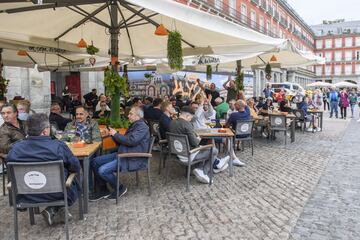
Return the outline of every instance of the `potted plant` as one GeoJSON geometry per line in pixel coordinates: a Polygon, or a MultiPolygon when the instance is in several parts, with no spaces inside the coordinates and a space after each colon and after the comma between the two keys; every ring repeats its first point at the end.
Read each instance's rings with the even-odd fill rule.
{"type": "Polygon", "coordinates": [[[171,69],[177,70],[181,70],[183,66],[183,57],[181,41],[182,37],[180,33],[177,31],[171,31],[168,36],[167,47],[167,51],[168,63],[171,69]]]}
{"type": "Polygon", "coordinates": [[[120,112],[120,96],[122,95],[127,97],[128,95],[128,90],[127,85],[126,78],[121,76],[117,72],[110,68],[109,68],[105,71],[104,84],[104,85],[106,89],[106,94],[110,96],[111,98],[111,104],[110,125],[114,128],[119,128],[123,125],[121,121],[120,112]]]}
{"type": "Polygon", "coordinates": [[[206,76],[207,80],[211,80],[212,76],[212,66],[211,65],[207,65],[206,68],[206,76]]]}
{"type": "Polygon", "coordinates": [[[266,79],[270,80],[271,78],[272,69],[270,63],[267,63],[266,68],[265,66],[266,79]]]}
{"type": "Polygon", "coordinates": [[[90,46],[89,44],[86,48],[86,52],[90,55],[92,56],[89,59],[90,64],[93,65],[96,63],[96,58],[92,55],[94,55],[99,52],[99,49],[93,45],[93,43],[92,41],[90,46]]]}
{"type": "Polygon", "coordinates": [[[239,91],[243,91],[244,89],[244,74],[245,73],[241,72],[238,74],[237,75],[235,79],[236,90],[239,92],[239,91]]]}

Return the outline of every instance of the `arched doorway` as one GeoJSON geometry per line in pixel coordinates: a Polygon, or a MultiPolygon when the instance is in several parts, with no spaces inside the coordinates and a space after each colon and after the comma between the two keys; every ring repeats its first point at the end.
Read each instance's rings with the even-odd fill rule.
{"type": "Polygon", "coordinates": [[[274,82],[277,83],[277,75],[278,74],[274,73],[274,82]]]}

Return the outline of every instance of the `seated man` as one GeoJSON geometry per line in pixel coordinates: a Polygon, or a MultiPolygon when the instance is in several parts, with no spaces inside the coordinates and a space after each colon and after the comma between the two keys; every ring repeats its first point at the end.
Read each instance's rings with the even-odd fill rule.
{"type": "Polygon", "coordinates": [[[166,132],[169,132],[169,127],[172,120],[172,118],[171,116],[176,113],[173,107],[171,102],[167,101],[161,104],[161,109],[163,113],[159,120],[159,129],[161,137],[161,139],[166,139],[166,132]]]}
{"type": "MultiPolygon", "coordinates": [[[[177,134],[182,134],[187,135],[189,143],[191,149],[199,147],[199,145],[201,138],[196,135],[194,127],[190,122],[193,117],[192,110],[188,106],[184,106],[181,110],[180,115],[178,119],[174,120],[170,123],[170,130],[169,132],[177,134]]],[[[221,159],[217,157],[218,153],[217,148],[213,147],[212,151],[214,162],[213,169],[214,167],[214,173],[220,172],[224,170],[228,167],[229,155],[221,159]]],[[[193,172],[199,182],[205,183],[209,183],[210,180],[208,175],[209,169],[210,171],[209,161],[207,161],[204,168],[205,172],[201,168],[197,168],[193,170],[193,172]]],[[[210,160],[210,151],[195,152],[193,156],[194,161],[196,159],[202,159],[206,157],[210,160]]],[[[181,160],[188,161],[187,159],[183,159],[183,157],[179,156],[177,157],[181,160]]]]}
{"type": "Polygon", "coordinates": [[[223,100],[224,99],[220,97],[216,99],[215,100],[216,106],[215,110],[216,108],[216,119],[226,118],[225,117],[229,109],[229,104],[223,100]]]}
{"type": "MultiPolygon", "coordinates": [[[[226,127],[230,127],[234,130],[236,130],[236,125],[238,120],[251,120],[250,109],[243,100],[238,100],[235,105],[237,112],[231,114],[226,124],[226,127]]],[[[236,156],[234,152],[233,153],[233,162],[235,166],[244,166],[245,164],[239,160],[236,156]]],[[[238,134],[237,138],[246,137],[248,136],[240,136],[238,134]]],[[[238,147],[239,149],[239,145],[238,143],[238,147]]]]}
{"type": "Polygon", "coordinates": [[[230,100],[229,103],[229,110],[227,111],[226,120],[229,119],[230,115],[238,110],[235,109],[235,106],[236,100],[232,99],[234,100],[230,100]]]}
{"type": "MultiPolygon", "coordinates": [[[[38,161],[49,161],[64,160],[64,168],[65,180],[70,173],[79,173],[80,169],[80,164],[77,158],[73,155],[71,151],[65,143],[61,141],[51,139],[50,134],[50,124],[47,115],[43,114],[34,114],[29,116],[28,121],[28,137],[25,139],[14,144],[7,157],[7,162],[26,162],[35,160],[38,161]]],[[[21,200],[25,202],[46,202],[60,200],[64,198],[63,193],[50,193],[48,194],[29,194],[20,196],[21,200]]],[[[80,184],[75,178],[74,180],[72,186],[67,189],[67,197],[69,206],[71,206],[76,200],[81,192],[80,184]]],[[[43,217],[49,225],[53,224],[55,215],[56,215],[62,207],[47,207],[42,213],[43,217]]]]}
{"type": "Polygon", "coordinates": [[[77,135],[82,139],[89,143],[94,141],[99,142],[103,141],[102,140],[102,136],[101,138],[100,130],[96,121],[89,118],[89,114],[87,110],[82,106],[78,106],[75,110],[76,119],[71,122],[68,123],[65,128],[65,131],[74,130],[75,130],[77,135]]]}
{"type": "Polygon", "coordinates": [[[71,119],[63,118],[65,117],[61,116],[61,108],[59,104],[60,103],[55,102],[51,104],[49,119],[51,123],[54,122],[56,123],[59,129],[63,131],[68,123],[71,122],[71,119]]]}
{"type": "MultiPolygon", "coordinates": [[[[103,198],[114,199],[116,198],[116,183],[117,179],[114,173],[117,169],[117,153],[123,153],[140,152],[144,153],[149,151],[150,135],[148,126],[143,119],[143,110],[139,107],[131,107],[128,117],[131,124],[124,136],[115,131],[117,130],[111,129],[107,132],[114,140],[119,145],[118,152],[97,157],[91,163],[91,167],[97,177],[96,188],[97,189],[96,194],[89,197],[93,202],[103,198]],[[105,184],[109,183],[114,190],[111,194],[105,184]]],[[[134,171],[147,168],[147,158],[125,158],[120,160],[120,168],[121,172],[134,171]]],[[[119,197],[123,195],[127,192],[126,186],[120,184],[119,191],[119,197]]]]}
{"type": "Polygon", "coordinates": [[[157,98],[153,101],[153,105],[148,107],[144,109],[144,116],[145,120],[149,122],[150,121],[159,121],[160,118],[162,114],[162,112],[160,108],[161,106],[162,100],[161,98],[157,98]]]}
{"type": "MultiPolygon", "coordinates": [[[[103,118],[108,118],[110,117],[110,113],[111,113],[110,109],[107,105],[105,101],[101,101],[103,102],[99,102],[100,108],[99,110],[94,112],[93,117],[94,119],[103,118]]],[[[104,96],[103,94],[102,96],[104,96]]]]}
{"type": "Polygon", "coordinates": [[[216,113],[214,109],[210,103],[212,98],[212,97],[209,93],[209,97],[208,99],[201,97],[197,98],[197,100],[191,103],[191,108],[192,112],[194,115],[193,119],[191,121],[195,129],[207,128],[210,127],[206,125],[206,121],[210,121],[210,120],[215,118],[216,113]]]}
{"type": "Polygon", "coordinates": [[[18,112],[16,107],[12,104],[7,103],[2,106],[1,111],[1,115],[4,121],[0,128],[0,153],[2,153],[7,154],[10,149],[11,146],[17,141],[24,139],[26,135],[26,126],[25,122],[22,121],[17,118],[18,116],[18,112]]]}

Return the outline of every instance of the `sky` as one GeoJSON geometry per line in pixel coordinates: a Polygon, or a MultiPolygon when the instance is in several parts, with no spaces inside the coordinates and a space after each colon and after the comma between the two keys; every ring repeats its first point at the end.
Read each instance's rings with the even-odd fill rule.
{"type": "Polygon", "coordinates": [[[356,20],[360,20],[360,0],[286,0],[305,21],[308,25],[314,25],[321,24],[323,20],[327,20],[344,19],[347,21],[356,20]]]}

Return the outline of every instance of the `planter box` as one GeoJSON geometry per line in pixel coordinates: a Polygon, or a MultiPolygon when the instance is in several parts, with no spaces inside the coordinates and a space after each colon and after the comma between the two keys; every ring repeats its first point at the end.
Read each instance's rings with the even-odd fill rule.
{"type": "MultiPolygon", "coordinates": [[[[111,150],[112,149],[117,148],[117,144],[114,141],[111,136],[105,136],[103,135],[104,131],[103,131],[106,127],[106,125],[99,125],[99,127],[102,137],[103,143],[102,147],[103,151],[111,150]]],[[[124,135],[127,129],[125,128],[119,128],[121,129],[116,129],[120,134],[124,135]]]]}

